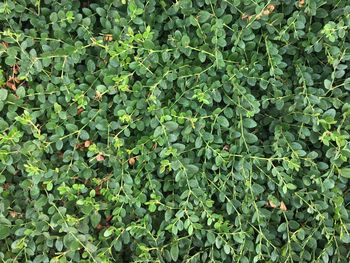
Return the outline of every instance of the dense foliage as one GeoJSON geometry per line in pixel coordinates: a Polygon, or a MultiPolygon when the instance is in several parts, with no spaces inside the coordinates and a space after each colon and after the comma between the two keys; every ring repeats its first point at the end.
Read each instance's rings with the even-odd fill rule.
{"type": "Polygon", "coordinates": [[[349,216],[350,194],[350,95],[350,35],[350,2],[346,0],[176,0],[108,0],[100,1],[0,0],[0,258],[2,262],[312,262],[346,262],[350,256],[350,221],[349,216]]]}

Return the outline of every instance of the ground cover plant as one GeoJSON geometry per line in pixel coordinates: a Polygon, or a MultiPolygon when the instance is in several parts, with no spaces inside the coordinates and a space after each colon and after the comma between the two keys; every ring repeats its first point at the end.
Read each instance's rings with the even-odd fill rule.
{"type": "Polygon", "coordinates": [[[110,0],[96,1],[8,0],[0,3],[0,262],[329,262],[348,262],[350,255],[350,223],[349,214],[350,192],[350,139],[350,75],[349,71],[350,49],[350,2],[346,0],[176,0],[110,0]]]}

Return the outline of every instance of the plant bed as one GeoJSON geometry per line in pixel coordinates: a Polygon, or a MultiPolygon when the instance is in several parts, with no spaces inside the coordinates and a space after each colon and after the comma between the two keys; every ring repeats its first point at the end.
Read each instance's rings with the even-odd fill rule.
{"type": "Polygon", "coordinates": [[[349,68],[350,52],[350,4],[347,0],[328,1],[320,0],[278,1],[209,0],[145,1],[140,0],[98,1],[9,0],[0,2],[0,256],[2,262],[240,262],[346,262],[350,256],[349,182],[350,78],[349,68]]]}

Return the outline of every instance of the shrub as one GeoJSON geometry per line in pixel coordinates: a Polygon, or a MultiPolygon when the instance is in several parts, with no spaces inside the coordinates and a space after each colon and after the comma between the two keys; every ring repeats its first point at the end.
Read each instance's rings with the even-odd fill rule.
{"type": "Polygon", "coordinates": [[[0,218],[0,257],[3,262],[313,262],[347,262],[350,255],[349,184],[350,74],[348,69],[350,57],[350,6],[348,0],[257,0],[253,1],[233,0],[147,0],[92,1],[9,0],[0,2],[0,218]]]}

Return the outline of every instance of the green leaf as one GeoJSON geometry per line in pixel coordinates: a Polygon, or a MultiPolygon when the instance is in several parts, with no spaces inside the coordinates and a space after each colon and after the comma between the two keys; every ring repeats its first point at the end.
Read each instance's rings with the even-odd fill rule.
{"type": "Polygon", "coordinates": [[[53,183],[50,181],[49,181],[46,186],[46,190],[49,191],[51,191],[53,188],[53,183]]]}
{"type": "Polygon", "coordinates": [[[183,35],[185,36],[182,36],[181,42],[184,47],[187,47],[190,43],[190,39],[188,35],[183,35]]]}
{"type": "Polygon", "coordinates": [[[281,223],[277,229],[278,232],[285,232],[286,230],[286,223],[282,223],[282,225],[281,223]]]}
{"type": "Polygon", "coordinates": [[[219,124],[223,127],[227,128],[229,127],[229,123],[227,119],[225,118],[227,117],[222,116],[218,116],[217,120],[219,124]]]}
{"type": "Polygon", "coordinates": [[[67,233],[69,234],[65,235],[63,240],[64,246],[70,250],[75,251],[79,249],[80,249],[81,244],[76,239],[71,233],[67,233]]]}
{"type": "Polygon", "coordinates": [[[55,243],[55,247],[57,250],[58,251],[62,251],[63,247],[63,243],[62,240],[58,239],[57,239],[55,243]]]}
{"type": "Polygon", "coordinates": [[[231,250],[229,245],[227,244],[225,244],[224,247],[224,251],[228,256],[230,254],[231,250]]]}
{"type": "Polygon", "coordinates": [[[258,141],[258,137],[254,134],[250,133],[246,133],[245,135],[245,139],[248,144],[253,144],[257,142],[258,141]]]}
{"type": "Polygon", "coordinates": [[[252,191],[253,189],[254,194],[258,195],[264,192],[265,188],[264,190],[264,187],[258,184],[254,183],[252,186],[252,191]]]}
{"type": "Polygon", "coordinates": [[[201,147],[203,142],[201,138],[202,137],[197,137],[195,141],[195,146],[196,148],[200,148],[201,147]]]}
{"type": "Polygon", "coordinates": [[[345,243],[345,244],[349,244],[350,242],[350,234],[348,233],[343,233],[341,236],[341,241],[345,243]]]}
{"type": "Polygon", "coordinates": [[[108,237],[112,235],[114,231],[114,228],[110,227],[111,228],[107,228],[104,232],[103,235],[104,237],[108,237]]]}
{"type": "Polygon", "coordinates": [[[57,22],[58,19],[57,14],[58,13],[54,12],[50,14],[50,21],[54,23],[57,22]]]}
{"type": "Polygon", "coordinates": [[[324,81],[324,85],[326,89],[331,89],[332,87],[332,82],[330,80],[326,79],[324,81]]]}
{"type": "Polygon", "coordinates": [[[10,235],[11,231],[10,227],[6,225],[0,225],[0,240],[5,239],[10,235]]]}
{"type": "Polygon", "coordinates": [[[216,237],[215,236],[213,232],[209,231],[207,233],[207,239],[210,245],[214,244],[215,242],[216,237]]]}
{"type": "Polygon", "coordinates": [[[201,62],[203,62],[201,63],[205,62],[206,58],[206,54],[204,52],[200,52],[198,53],[198,57],[200,61],[201,62]]]}
{"type": "Polygon", "coordinates": [[[346,90],[350,90],[350,78],[347,78],[344,82],[344,87],[346,90]]]}
{"type": "Polygon", "coordinates": [[[97,223],[100,223],[101,219],[101,217],[100,213],[96,212],[94,212],[94,213],[90,215],[90,218],[92,226],[95,227],[99,224],[97,223]]]}
{"type": "Polygon", "coordinates": [[[173,131],[177,130],[179,125],[175,122],[174,121],[170,121],[165,123],[164,124],[164,125],[167,129],[168,130],[172,132],[173,131]]]}
{"type": "Polygon", "coordinates": [[[243,119],[243,126],[246,128],[254,128],[258,125],[257,124],[253,119],[244,118],[246,119],[243,119]]]}
{"type": "Polygon", "coordinates": [[[286,185],[288,189],[293,190],[297,189],[296,185],[295,185],[291,183],[287,183],[287,185],[286,185]]]}
{"type": "Polygon", "coordinates": [[[340,173],[341,176],[346,178],[350,178],[350,167],[348,167],[340,169],[339,173],[340,173]]]}
{"type": "Polygon", "coordinates": [[[198,13],[198,19],[199,23],[203,23],[207,21],[209,19],[211,15],[208,11],[202,10],[198,13]]]}
{"type": "Polygon", "coordinates": [[[8,91],[6,89],[2,88],[0,88],[0,101],[5,101],[8,95],[8,91]]]}
{"type": "Polygon", "coordinates": [[[105,17],[106,16],[106,12],[105,9],[104,9],[100,7],[99,6],[96,10],[97,14],[102,17],[105,17]]]}
{"type": "Polygon", "coordinates": [[[23,86],[19,86],[21,87],[17,88],[16,93],[18,97],[23,98],[25,97],[26,91],[24,87],[23,86]]]}
{"type": "Polygon", "coordinates": [[[188,164],[189,165],[185,165],[187,173],[190,174],[194,174],[198,172],[199,170],[199,168],[198,167],[194,165],[188,164]]]}
{"type": "Polygon", "coordinates": [[[84,130],[81,130],[79,134],[80,139],[84,140],[88,140],[90,137],[88,132],[84,130]]]}
{"type": "Polygon", "coordinates": [[[88,60],[87,64],[87,68],[89,72],[94,72],[96,67],[95,68],[95,64],[92,60],[88,60]]]}
{"type": "Polygon", "coordinates": [[[178,260],[179,252],[179,248],[177,243],[175,244],[174,244],[171,246],[170,253],[172,260],[176,262],[178,260]]]}

